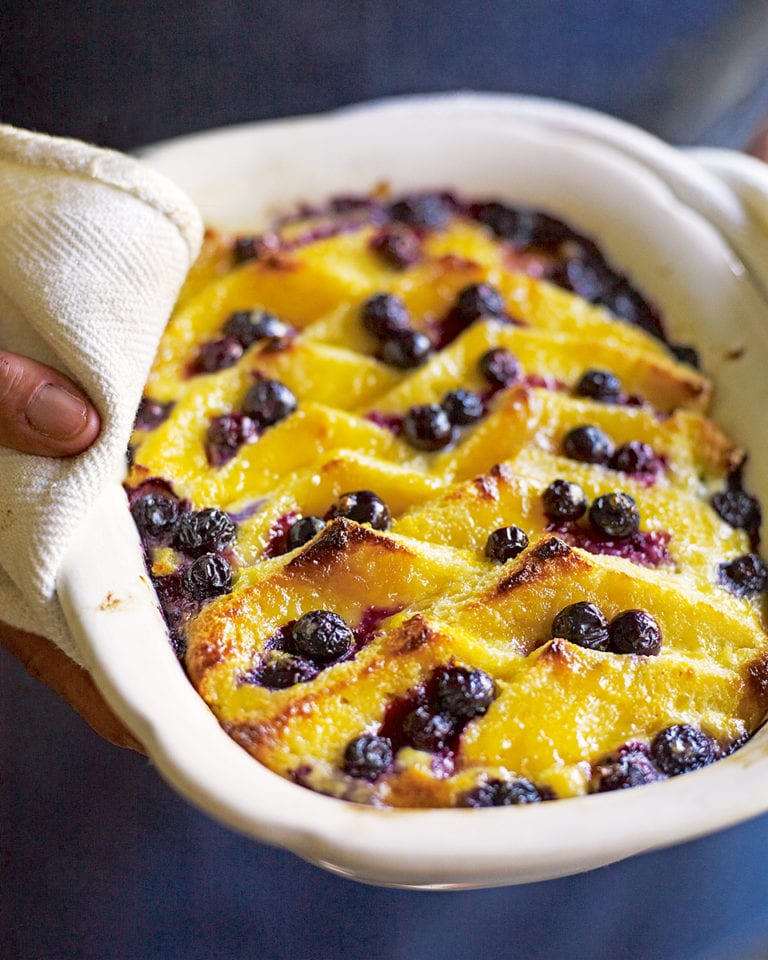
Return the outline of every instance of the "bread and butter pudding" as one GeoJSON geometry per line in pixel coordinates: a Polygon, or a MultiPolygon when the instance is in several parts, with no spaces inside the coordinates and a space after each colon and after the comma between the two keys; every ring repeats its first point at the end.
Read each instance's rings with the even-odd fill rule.
{"type": "Polygon", "coordinates": [[[126,488],[172,642],[194,685],[231,736],[271,770],[317,791],[360,802],[399,807],[502,806],[642,785],[702,767],[740,746],[761,723],[768,700],[768,635],[765,628],[766,568],[758,556],[760,505],[742,487],[743,453],[706,417],[712,385],[697,368],[695,350],[667,343],[659,312],[608,264],[595,244],[549,214],[435,192],[389,198],[383,191],[366,198],[338,198],[322,208],[299,210],[256,238],[209,234],[161,343],[136,422],[126,488]]]}

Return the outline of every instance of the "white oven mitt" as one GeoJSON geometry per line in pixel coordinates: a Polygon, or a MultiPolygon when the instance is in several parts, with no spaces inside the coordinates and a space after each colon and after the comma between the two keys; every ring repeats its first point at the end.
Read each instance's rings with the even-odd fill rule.
{"type": "Polygon", "coordinates": [[[174,184],[129,157],[75,141],[48,137],[0,125],[0,347],[41,361],[66,373],[87,392],[102,417],[102,433],[94,445],[80,456],[62,459],[38,457],[0,448],[0,620],[50,638],[77,662],[83,662],[69,633],[55,595],[56,575],[71,535],[105,482],[124,476],[126,450],[132,424],[157,343],[187,271],[199,249],[203,230],[197,210],[174,184]]]}

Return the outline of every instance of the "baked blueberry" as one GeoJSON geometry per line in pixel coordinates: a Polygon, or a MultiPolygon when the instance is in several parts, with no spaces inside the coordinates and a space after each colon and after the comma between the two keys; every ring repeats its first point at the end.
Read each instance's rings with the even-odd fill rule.
{"type": "Polygon", "coordinates": [[[178,550],[192,557],[197,557],[207,553],[219,551],[233,540],[236,534],[236,526],[225,511],[215,508],[210,508],[183,514],[178,522],[174,540],[174,544],[178,550]]]}
{"type": "Polygon", "coordinates": [[[364,328],[375,337],[383,340],[394,337],[409,329],[410,323],[408,312],[405,304],[402,299],[392,294],[380,293],[369,297],[363,304],[361,310],[361,318],[364,328]]]}
{"type": "Polygon", "coordinates": [[[157,540],[172,538],[179,516],[178,502],[171,497],[155,493],[148,493],[136,499],[130,508],[132,515],[140,534],[143,538],[157,540]]]}
{"type": "Polygon", "coordinates": [[[611,620],[609,627],[610,649],[614,652],[621,654],[632,654],[644,656],[655,656],[660,653],[662,645],[662,635],[660,627],[654,617],[646,611],[641,609],[631,609],[622,612],[611,620]]]}
{"type": "Polygon", "coordinates": [[[673,354],[678,361],[687,365],[697,370],[701,369],[701,363],[698,351],[693,347],[689,345],[674,344],[669,347],[673,354]]]}
{"type": "Polygon", "coordinates": [[[589,512],[589,519],[593,526],[601,533],[611,538],[624,539],[639,531],[640,519],[639,510],[635,501],[630,495],[623,492],[613,492],[597,497],[593,502],[589,512]]]}
{"type": "Polygon", "coordinates": [[[663,333],[658,315],[642,297],[626,280],[618,279],[616,285],[608,292],[598,298],[598,302],[605,306],[615,314],[630,323],[639,326],[657,337],[663,338],[663,333]]]}
{"type": "Polygon", "coordinates": [[[611,458],[609,465],[612,469],[630,474],[650,474],[655,473],[661,463],[650,444],[639,441],[631,441],[618,447],[611,458]]]}
{"type": "Polygon", "coordinates": [[[453,719],[443,714],[435,712],[427,706],[422,705],[411,710],[405,718],[403,724],[403,731],[407,739],[408,744],[416,749],[432,752],[438,752],[446,749],[448,742],[455,732],[453,719]]]}
{"type": "Polygon", "coordinates": [[[519,361],[513,353],[505,348],[488,349],[480,358],[478,364],[480,373],[491,385],[499,387],[509,387],[520,378],[522,371],[519,361]]]}
{"type": "Polygon", "coordinates": [[[404,197],[392,204],[389,209],[389,214],[392,220],[406,224],[417,229],[436,230],[446,225],[448,219],[452,212],[452,205],[446,196],[435,193],[421,193],[404,197]]]}
{"type": "Polygon", "coordinates": [[[243,353],[243,347],[237,340],[230,336],[226,336],[221,338],[204,343],[199,351],[196,363],[196,370],[202,373],[213,373],[230,367],[237,363],[243,353]]]}
{"type": "Polygon", "coordinates": [[[235,240],[233,248],[233,258],[236,265],[257,258],[258,254],[259,238],[252,236],[238,236],[235,240]]]}
{"type": "Polygon", "coordinates": [[[478,221],[491,229],[494,234],[501,239],[510,241],[517,244],[524,245],[530,241],[530,233],[525,215],[521,210],[496,201],[492,201],[479,205],[475,215],[478,221]]]}
{"type": "Polygon", "coordinates": [[[528,537],[522,529],[514,525],[495,529],[487,539],[485,547],[485,554],[488,559],[496,562],[503,563],[518,556],[528,545],[529,541],[528,537]]]}
{"type": "Polygon", "coordinates": [[[242,410],[244,414],[252,419],[259,428],[263,429],[273,425],[283,420],[296,410],[298,404],[295,396],[291,390],[281,382],[265,378],[258,381],[249,389],[243,401],[242,410]]]}
{"type": "Polygon", "coordinates": [[[227,561],[219,554],[209,553],[201,556],[194,560],[184,574],[182,580],[183,589],[188,596],[195,600],[202,601],[227,593],[231,590],[233,577],[231,568],[227,561]]]}
{"type": "Polygon", "coordinates": [[[476,422],[482,418],[485,412],[483,403],[478,395],[462,388],[447,392],[443,398],[441,404],[451,423],[459,426],[468,425],[476,422]]]}
{"type": "Polygon", "coordinates": [[[571,238],[574,234],[564,223],[550,216],[523,208],[516,208],[494,201],[482,204],[477,209],[475,215],[480,222],[486,225],[501,239],[510,241],[517,246],[528,247],[533,246],[545,248],[557,247],[563,240],[571,238]]]}
{"type": "Polygon", "coordinates": [[[578,484],[562,479],[556,479],[543,491],[542,496],[544,512],[553,521],[572,521],[577,520],[585,514],[587,509],[587,499],[583,490],[578,484]]]}
{"type": "Polygon", "coordinates": [[[686,773],[705,766],[717,759],[718,749],[716,742],[698,727],[686,724],[675,724],[659,732],[654,738],[650,747],[651,758],[659,770],[669,776],[674,776],[686,773]]]}
{"type": "Polygon", "coordinates": [[[432,343],[426,335],[416,330],[407,329],[401,331],[395,335],[383,340],[377,355],[384,363],[402,369],[411,369],[422,365],[428,358],[432,350],[432,343]]]}
{"type": "Polygon", "coordinates": [[[257,674],[258,681],[262,686],[272,689],[286,689],[299,683],[304,683],[313,679],[320,672],[317,664],[305,659],[280,652],[280,655],[272,655],[259,670],[257,674]]]}
{"type": "Polygon", "coordinates": [[[576,395],[607,403],[617,403],[621,397],[622,392],[621,381],[611,372],[590,367],[581,377],[575,387],[576,395]]]}
{"type": "Polygon", "coordinates": [[[293,550],[306,544],[325,527],[325,522],[322,518],[310,515],[296,520],[288,530],[286,543],[289,551],[293,550]]]}
{"type": "Polygon", "coordinates": [[[254,343],[266,339],[280,339],[289,335],[291,331],[290,327],[273,314],[259,309],[250,311],[236,311],[229,316],[223,328],[224,333],[229,337],[234,338],[245,350],[254,343]]]}
{"type": "Polygon", "coordinates": [[[768,569],[760,558],[754,552],[739,557],[727,563],[720,564],[719,569],[721,581],[728,590],[737,596],[746,596],[756,594],[764,591],[768,585],[768,569]]]}
{"type": "Polygon", "coordinates": [[[211,420],[206,436],[205,445],[206,455],[209,463],[214,466],[221,466],[233,458],[241,446],[258,435],[259,429],[253,419],[238,412],[234,412],[216,417],[211,420]]]}
{"type": "Polygon", "coordinates": [[[570,258],[563,264],[555,279],[561,285],[582,297],[593,302],[601,301],[603,297],[609,296],[617,281],[616,275],[608,266],[600,254],[593,249],[582,250],[581,256],[570,258]]]}
{"type": "Polygon", "coordinates": [[[569,605],[559,611],[552,622],[551,633],[552,638],[562,638],[579,646],[594,650],[605,651],[609,648],[609,638],[608,623],[602,612],[595,604],[581,601],[569,605]]]}
{"type": "Polygon", "coordinates": [[[418,262],[422,257],[422,251],[420,239],[414,231],[404,226],[400,227],[393,225],[381,230],[371,241],[371,248],[389,265],[397,269],[404,269],[418,262]]]}
{"type": "Polygon", "coordinates": [[[431,451],[441,449],[450,444],[455,438],[455,430],[446,412],[442,406],[434,404],[412,406],[403,419],[402,434],[410,445],[422,450],[431,451]]]}
{"type": "Polygon", "coordinates": [[[714,494],[711,501],[713,508],[723,520],[735,529],[743,529],[747,531],[755,531],[759,528],[761,521],[761,512],[759,502],[739,487],[732,487],[714,494]]]}
{"type": "Polygon", "coordinates": [[[597,781],[594,789],[598,792],[604,792],[632,788],[654,782],[660,779],[659,773],[654,766],[645,750],[639,747],[635,749],[629,749],[621,750],[594,766],[597,781]]]}
{"type": "Polygon", "coordinates": [[[350,776],[372,782],[376,780],[391,767],[394,759],[392,744],[388,738],[371,734],[363,734],[350,741],[345,748],[343,763],[343,770],[350,776]]]}
{"type": "Polygon", "coordinates": [[[495,287],[487,283],[476,283],[464,287],[459,293],[454,304],[454,310],[459,319],[467,326],[482,317],[492,317],[497,318],[505,316],[505,305],[500,293],[495,287]]]}
{"type": "Polygon", "coordinates": [[[439,712],[456,720],[468,720],[486,713],[496,695],[494,680],[482,670],[454,666],[441,668],[436,671],[435,682],[435,703],[439,712]]]}
{"type": "Polygon", "coordinates": [[[601,430],[597,427],[592,425],[580,425],[567,432],[563,439],[563,449],[566,456],[577,461],[595,464],[607,464],[614,452],[614,445],[611,439],[601,430]]]}
{"type": "Polygon", "coordinates": [[[352,648],[354,640],[353,632],[344,619],[333,612],[321,609],[308,612],[299,618],[292,626],[290,637],[291,652],[316,663],[324,664],[341,658],[348,654],[352,648]]]}
{"type": "Polygon", "coordinates": [[[164,403],[145,396],[141,399],[134,423],[134,429],[141,430],[150,430],[155,428],[167,419],[174,405],[173,401],[164,403]]]}
{"type": "Polygon", "coordinates": [[[368,490],[361,490],[342,494],[333,505],[329,512],[329,519],[337,517],[343,517],[361,524],[369,524],[375,530],[387,530],[391,522],[391,514],[385,503],[374,493],[368,490]]]}
{"type": "Polygon", "coordinates": [[[544,794],[529,780],[525,778],[517,778],[511,780],[491,779],[479,785],[464,795],[461,802],[461,806],[476,808],[498,807],[542,802],[545,798],[544,794]]]}

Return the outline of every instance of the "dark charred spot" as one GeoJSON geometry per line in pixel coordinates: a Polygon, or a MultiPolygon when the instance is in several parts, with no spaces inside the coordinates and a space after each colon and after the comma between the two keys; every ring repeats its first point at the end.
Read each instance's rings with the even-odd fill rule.
{"type": "Polygon", "coordinates": [[[337,518],[330,521],[322,532],[306,549],[290,560],[287,567],[293,570],[315,566],[322,566],[334,562],[338,555],[346,551],[350,546],[366,544],[373,545],[378,549],[385,552],[395,552],[404,551],[403,547],[390,539],[379,535],[369,527],[357,524],[342,518],[337,518]]]}

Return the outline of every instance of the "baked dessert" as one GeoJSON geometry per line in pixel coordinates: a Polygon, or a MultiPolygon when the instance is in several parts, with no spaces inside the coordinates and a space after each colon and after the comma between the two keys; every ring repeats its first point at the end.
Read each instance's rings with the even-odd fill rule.
{"type": "Polygon", "coordinates": [[[740,746],[763,721],[768,693],[768,640],[765,605],[768,571],[759,556],[760,506],[742,487],[744,455],[707,416],[712,390],[692,348],[668,343],[658,310],[608,264],[595,244],[549,214],[435,192],[390,198],[384,190],[364,198],[343,198],[287,216],[258,238],[209,234],[159,348],[132,436],[126,489],[173,645],[195,686],[231,737],[274,772],[312,789],[352,801],[400,807],[502,806],[632,787],[698,769],[740,746]]]}

